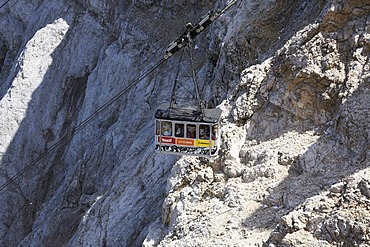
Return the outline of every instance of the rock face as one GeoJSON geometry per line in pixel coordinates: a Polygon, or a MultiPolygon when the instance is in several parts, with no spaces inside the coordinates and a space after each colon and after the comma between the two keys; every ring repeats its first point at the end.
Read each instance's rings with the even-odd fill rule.
{"type": "MultiPolygon", "coordinates": [[[[38,0],[5,5],[0,11],[0,185],[7,184],[0,190],[0,246],[283,246],[370,246],[369,118],[370,106],[370,4],[359,0],[301,1],[240,1],[196,39],[195,55],[199,79],[203,82],[205,99],[223,109],[222,146],[219,157],[212,160],[189,157],[174,157],[155,153],[153,145],[154,113],[159,104],[168,101],[180,56],[176,55],[98,114],[94,113],[162,57],[166,46],[183,31],[185,23],[198,20],[207,11],[224,6],[225,1],[122,1],[46,1],[38,0]],[[91,116],[95,117],[82,128],[78,126],[91,116]]],[[[190,88],[191,84],[185,76],[181,80],[190,88]]]]}

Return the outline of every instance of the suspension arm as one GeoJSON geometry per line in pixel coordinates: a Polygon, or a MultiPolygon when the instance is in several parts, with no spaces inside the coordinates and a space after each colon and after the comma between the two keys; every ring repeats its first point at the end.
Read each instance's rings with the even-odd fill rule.
{"type": "Polygon", "coordinates": [[[215,20],[219,17],[227,10],[233,5],[237,2],[237,0],[233,0],[224,8],[222,10],[210,11],[201,18],[201,20],[194,25],[190,23],[186,24],[186,28],[184,33],[178,38],[175,41],[171,42],[166,50],[164,57],[164,59],[167,59],[175,53],[184,47],[188,45],[189,41],[192,40],[215,20]]]}

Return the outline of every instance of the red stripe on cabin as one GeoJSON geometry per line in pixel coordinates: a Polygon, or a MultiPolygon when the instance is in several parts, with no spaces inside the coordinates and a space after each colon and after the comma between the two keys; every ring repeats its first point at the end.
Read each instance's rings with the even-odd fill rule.
{"type": "Polygon", "coordinates": [[[161,142],[163,144],[175,144],[175,138],[171,137],[164,137],[162,135],[161,140],[159,136],[158,138],[158,142],[161,142]]]}

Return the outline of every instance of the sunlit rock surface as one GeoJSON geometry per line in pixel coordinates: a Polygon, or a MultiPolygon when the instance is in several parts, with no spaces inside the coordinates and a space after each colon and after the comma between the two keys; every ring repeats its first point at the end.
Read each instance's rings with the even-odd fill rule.
{"type": "MultiPolygon", "coordinates": [[[[154,126],[153,116],[158,105],[169,100],[180,56],[176,55],[116,100],[70,137],[58,142],[154,64],[161,59],[168,44],[183,33],[185,23],[198,21],[207,11],[224,7],[227,1],[122,1],[37,1],[8,3],[0,11],[0,185],[10,181],[0,192],[0,246],[319,246],[370,246],[369,118],[370,34],[370,4],[360,0],[304,1],[240,1],[194,40],[196,67],[205,100],[223,110],[222,131],[222,146],[219,156],[213,160],[165,155],[154,152],[153,138],[154,126]]],[[[179,79],[192,91],[192,82],[184,75],[179,79]]]]}

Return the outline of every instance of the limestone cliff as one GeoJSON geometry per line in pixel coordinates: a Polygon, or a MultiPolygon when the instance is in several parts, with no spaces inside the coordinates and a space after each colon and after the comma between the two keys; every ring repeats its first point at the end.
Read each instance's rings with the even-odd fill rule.
{"type": "Polygon", "coordinates": [[[257,246],[370,246],[369,114],[370,46],[370,3],[358,0],[240,1],[195,40],[197,69],[205,98],[223,110],[222,145],[219,157],[213,160],[156,154],[153,144],[154,114],[158,104],[168,101],[180,56],[173,57],[107,108],[95,116],[93,121],[54,148],[55,144],[162,57],[167,45],[183,31],[184,23],[197,21],[207,11],[225,6],[226,1],[151,1],[34,0],[10,2],[0,9],[0,185],[10,182],[0,192],[0,246],[257,246]]]}

